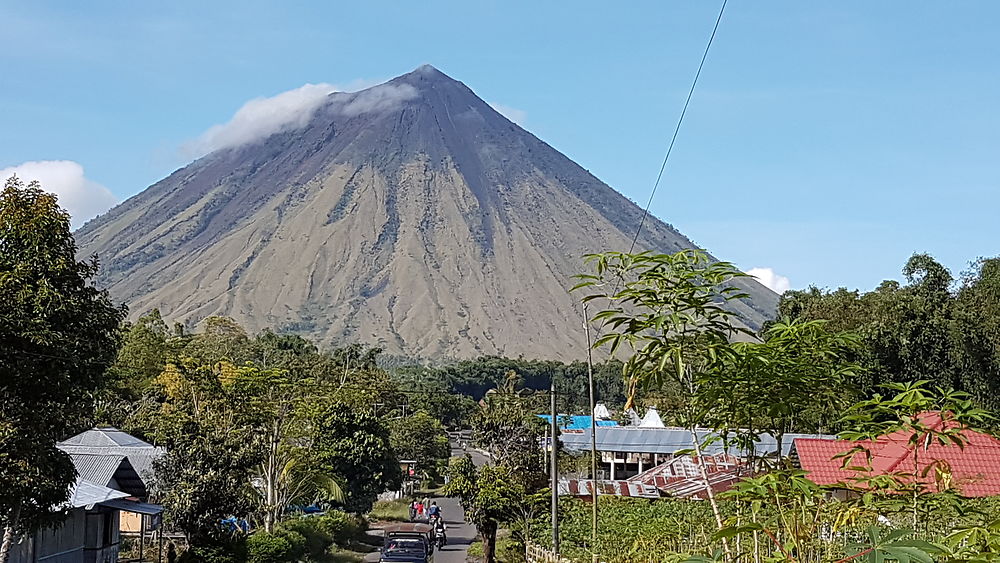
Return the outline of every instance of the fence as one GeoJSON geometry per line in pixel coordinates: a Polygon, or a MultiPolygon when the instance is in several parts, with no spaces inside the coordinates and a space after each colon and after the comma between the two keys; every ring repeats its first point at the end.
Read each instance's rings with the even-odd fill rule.
{"type": "Polygon", "coordinates": [[[546,548],[528,541],[526,548],[526,559],[527,563],[574,563],[567,559],[558,556],[546,548]]]}

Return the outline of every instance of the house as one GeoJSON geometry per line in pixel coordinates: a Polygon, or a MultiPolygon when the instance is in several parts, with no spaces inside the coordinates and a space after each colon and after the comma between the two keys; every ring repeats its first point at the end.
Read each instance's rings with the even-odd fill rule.
{"type": "Polygon", "coordinates": [[[59,526],[40,530],[28,537],[23,537],[18,540],[11,551],[9,563],[117,563],[120,543],[120,511],[156,516],[162,513],[162,507],[138,501],[127,493],[79,477],[71,488],[69,500],[62,508],[69,510],[66,518],[59,526]]]}
{"type": "MultiPolygon", "coordinates": [[[[926,440],[916,444],[909,443],[913,432],[899,431],[866,441],[820,440],[803,437],[795,438],[792,457],[802,469],[808,472],[808,479],[822,485],[846,484],[875,476],[895,474],[905,483],[919,482],[926,490],[935,491],[950,487],[966,497],[983,497],[1000,495],[1000,440],[987,434],[971,430],[963,430],[965,442],[963,447],[952,443],[942,444],[935,440],[926,440]],[[867,455],[860,451],[854,453],[848,463],[838,456],[860,447],[871,453],[870,461],[866,461],[867,455]]],[[[929,412],[919,415],[919,422],[926,427],[938,430],[955,429],[959,426],[945,414],[938,412],[929,412]]]]}
{"type": "MultiPolygon", "coordinates": [[[[685,498],[698,500],[707,498],[707,487],[701,473],[701,464],[695,456],[681,455],[670,459],[659,465],[624,480],[597,480],[597,492],[599,496],[605,495],[653,499],[666,497],[685,498]]],[[[708,486],[716,493],[730,489],[736,482],[750,475],[751,471],[747,462],[739,457],[723,454],[703,456],[702,460],[708,479],[708,486]]],[[[591,498],[594,485],[593,481],[584,479],[563,479],[559,485],[559,494],[587,498],[591,498]]]]}
{"type": "MultiPolygon", "coordinates": [[[[152,482],[154,462],[165,454],[165,450],[148,443],[113,427],[100,427],[85,431],[57,444],[58,448],[71,456],[80,477],[90,482],[125,492],[143,502],[149,500],[149,489],[152,482]]],[[[129,512],[121,515],[121,531],[138,533],[142,527],[143,515],[129,512]]]]}
{"type": "MultiPolygon", "coordinates": [[[[600,455],[598,477],[612,480],[627,479],[675,458],[679,452],[687,453],[692,447],[692,438],[690,430],[676,427],[636,426],[597,426],[596,431],[596,448],[600,455]]],[[[591,433],[589,427],[581,430],[566,429],[559,435],[564,447],[569,451],[588,452],[591,446],[591,433]]],[[[702,447],[702,454],[706,456],[717,456],[728,453],[741,457],[748,457],[751,452],[743,452],[725,444],[723,440],[717,440],[702,447]]],[[[779,447],[777,439],[764,433],[756,442],[753,454],[759,456],[775,453],[779,447]]],[[[788,455],[796,438],[815,438],[823,440],[832,440],[833,436],[802,434],[786,434],[780,446],[781,455],[788,455]]],[[[696,434],[700,443],[704,444],[708,438],[717,436],[709,429],[697,429],[696,434]]]]}

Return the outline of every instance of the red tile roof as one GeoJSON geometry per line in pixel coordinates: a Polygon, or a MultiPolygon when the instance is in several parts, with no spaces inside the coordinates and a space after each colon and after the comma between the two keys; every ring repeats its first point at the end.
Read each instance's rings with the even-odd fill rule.
{"type": "MultiPolygon", "coordinates": [[[[801,467],[808,472],[808,477],[817,484],[828,485],[897,472],[910,475],[904,481],[918,481],[930,490],[938,490],[933,466],[945,466],[951,473],[951,484],[965,497],[979,497],[1000,495],[1000,440],[981,432],[966,430],[962,433],[967,441],[963,447],[953,444],[941,444],[936,441],[918,445],[908,444],[912,432],[901,431],[879,437],[875,440],[854,441],[798,438],[793,442],[801,467]],[[871,472],[845,469],[843,459],[835,457],[861,445],[871,452],[871,472]],[[918,470],[913,468],[913,452],[917,449],[918,470]]],[[[920,423],[936,428],[957,428],[957,424],[947,420],[939,413],[925,413],[920,416],[920,423]]],[[[865,453],[857,452],[846,466],[857,467],[866,466],[865,453]]]]}

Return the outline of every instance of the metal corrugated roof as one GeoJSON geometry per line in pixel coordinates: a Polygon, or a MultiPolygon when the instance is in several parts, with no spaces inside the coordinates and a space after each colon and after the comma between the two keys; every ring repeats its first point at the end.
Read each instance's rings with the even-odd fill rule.
{"type": "Polygon", "coordinates": [[[146,448],[153,448],[154,446],[125,432],[112,427],[104,427],[102,428],[93,428],[72,437],[58,444],[60,446],[119,447],[146,448]]]}
{"type": "MultiPolygon", "coordinates": [[[[560,428],[566,430],[575,430],[590,429],[592,422],[592,417],[585,415],[557,415],[557,422],[560,428]]],[[[604,420],[598,419],[596,425],[600,427],[614,426],[618,426],[617,422],[613,420],[604,420]]],[[[549,423],[551,423],[551,415],[536,415],[549,423]]]]}
{"type": "MultiPolygon", "coordinates": [[[[616,496],[657,499],[661,497],[660,491],[656,487],[642,483],[623,480],[601,480],[596,482],[598,496],[616,496]]],[[[584,479],[569,479],[567,480],[560,480],[557,487],[558,495],[564,496],[589,497],[593,495],[595,481],[584,479]]]]}
{"type": "Polygon", "coordinates": [[[114,428],[108,427],[89,430],[57,444],[59,449],[71,455],[126,456],[136,472],[147,485],[151,482],[154,461],[166,454],[165,448],[153,446],[135,437],[114,428]]]}
{"type": "Polygon", "coordinates": [[[102,485],[80,478],[79,477],[71,488],[70,497],[66,504],[73,508],[79,508],[83,507],[89,509],[98,504],[115,499],[125,498],[129,495],[121,491],[114,490],[102,485]]]}
{"type": "Polygon", "coordinates": [[[160,505],[135,501],[121,498],[105,501],[100,503],[101,505],[133,513],[151,515],[159,514],[163,512],[163,507],[160,505]]]}
{"type": "MultiPolygon", "coordinates": [[[[691,434],[689,430],[675,427],[659,428],[652,428],[629,426],[598,427],[596,437],[598,451],[630,453],[666,454],[671,455],[680,450],[688,450],[692,448],[691,434]]],[[[590,449],[590,428],[577,431],[567,431],[560,434],[560,438],[567,449],[584,450],[590,449]]],[[[833,436],[806,434],[785,434],[782,445],[782,455],[788,455],[794,440],[800,438],[834,439],[833,436]]],[[[773,437],[764,433],[756,443],[756,454],[773,453],[777,448],[777,440],[773,437]]],[[[702,448],[705,455],[714,455],[725,453],[727,447],[720,441],[716,441],[702,448]]],[[[697,431],[699,441],[704,443],[707,437],[717,436],[712,430],[703,429],[697,431]]]]}
{"type": "Polygon", "coordinates": [[[70,456],[79,477],[85,480],[102,485],[109,485],[114,478],[118,487],[130,495],[138,497],[145,497],[148,493],[148,487],[132,466],[127,457],[123,455],[104,455],[82,454],[77,453],[70,456]]]}
{"type": "Polygon", "coordinates": [[[71,454],[71,459],[79,477],[87,481],[101,485],[106,485],[110,483],[116,473],[127,458],[123,455],[102,455],[80,454],[71,454]]]}

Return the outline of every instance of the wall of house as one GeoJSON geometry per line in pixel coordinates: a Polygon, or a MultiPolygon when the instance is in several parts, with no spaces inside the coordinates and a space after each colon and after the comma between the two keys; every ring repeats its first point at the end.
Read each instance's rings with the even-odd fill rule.
{"type": "Polygon", "coordinates": [[[120,539],[120,528],[119,511],[103,508],[96,508],[86,514],[86,528],[83,563],[116,563],[118,559],[118,554],[120,539]]]}
{"type": "Polygon", "coordinates": [[[54,528],[41,530],[32,537],[22,539],[12,551],[9,563],[31,563],[35,562],[54,563],[83,563],[84,559],[86,516],[84,508],[73,509],[62,524],[54,528]]]}

